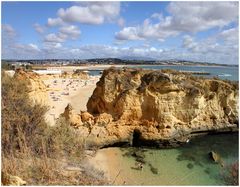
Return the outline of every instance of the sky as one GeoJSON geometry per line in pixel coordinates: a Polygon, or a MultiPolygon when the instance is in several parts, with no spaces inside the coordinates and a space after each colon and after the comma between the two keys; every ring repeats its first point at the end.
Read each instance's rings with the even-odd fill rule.
{"type": "Polygon", "coordinates": [[[239,30],[238,20],[239,12],[239,2],[216,2],[179,2],[175,1],[171,2],[126,2],[109,1],[107,2],[89,2],[85,1],[77,2],[22,2],[1,2],[2,10],[1,20],[2,34],[2,59],[76,59],[99,58],[118,58],[155,59],[160,60],[177,59],[228,64],[238,64],[239,30]]]}

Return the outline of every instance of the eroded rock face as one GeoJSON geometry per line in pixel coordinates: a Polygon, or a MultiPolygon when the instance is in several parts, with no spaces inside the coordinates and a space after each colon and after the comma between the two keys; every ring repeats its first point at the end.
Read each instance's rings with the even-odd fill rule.
{"type": "Polygon", "coordinates": [[[189,135],[201,131],[206,131],[231,130],[238,127],[238,85],[230,82],[216,79],[209,79],[197,78],[185,73],[180,73],[176,71],[164,70],[160,71],[128,69],[123,70],[109,69],[104,71],[102,76],[93,94],[87,104],[88,112],[94,116],[94,120],[88,121],[86,119],[81,128],[88,125],[89,131],[89,136],[97,138],[96,141],[100,144],[104,145],[125,142],[133,143],[134,134],[138,134],[136,137],[147,144],[154,142],[160,145],[163,144],[168,145],[169,141],[177,142],[186,141],[185,135],[189,135]]]}
{"type": "Polygon", "coordinates": [[[75,111],[74,111],[72,106],[70,105],[72,104],[68,104],[65,109],[64,111],[65,112],[60,115],[65,118],[67,120],[68,120],[71,126],[78,127],[82,124],[81,117],[78,113],[77,115],[75,111]]]}
{"type": "Polygon", "coordinates": [[[62,73],[61,77],[64,78],[76,78],[84,80],[88,80],[89,78],[89,74],[87,72],[83,71],[78,71],[74,72],[73,73],[71,72],[66,72],[62,73]]]}
{"type": "Polygon", "coordinates": [[[30,90],[29,93],[28,92],[30,98],[33,102],[33,104],[38,104],[36,103],[47,106],[49,102],[49,100],[47,92],[47,88],[43,81],[42,81],[40,76],[37,74],[33,72],[26,72],[22,70],[17,70],[14,75],[19,81],[24,80],[30,81],[29,82],[29,86],[28,86],[30,90]]]}
{"type": "Polygon", "coordinates": [[[90,79],[89,78],[89,74],[87,72],[81,71],[79,72],[74,72],[72,75],[72,77],[81,79],[86,80],[90,79]]]}

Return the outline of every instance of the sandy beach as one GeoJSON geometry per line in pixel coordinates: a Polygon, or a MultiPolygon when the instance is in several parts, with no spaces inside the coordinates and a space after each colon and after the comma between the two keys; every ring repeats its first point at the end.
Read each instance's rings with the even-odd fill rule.
{"type": "Polygon", "coordinates": [[[53,77],[43,80],[44,84],[48,87],[49,105],[49,110],[46,115],[46,119],[47,121],[50,125],[54,125],[56,120],[59,116],[60,114],[64,112],[65,107],[70,103],[75,111],[78,112],[81,110],[87,110],[86,105],[89,98],[92,94],[96,86],[97,81],[99,80],[99,76],[90,76],[89,80],[84,80],[71,78],[53,77]]]}
{"type": "Polygon", "coordinates": [[[101,149],[96,152],[96,155],[93,156],[88,158],[88,162],[95,168],[98,170],[103,171],[105,174],[105,176],[111,185],[123,185],[127,182],[125,182],[122,174],[125,172],[124,171],[122,168],[121,163],[121,157],[120,155],[122,154],[118,148],[109,148],[111,149],[105,148],[107,149],[101,149]]]}
{"type": "MultiPolygon", "coordinates": [[[[45,66],[43,67],[49,70],[59,70],[67,72],[73,72],[77,70],[102,70],[107,69],[111,67],[115,67],[119,68],[124,67],[129,65],[94,65],[88,64],[90,65],[78,66],[45,66]]],[[[43,68],[42,66],[41,68],[43,68]]]]}

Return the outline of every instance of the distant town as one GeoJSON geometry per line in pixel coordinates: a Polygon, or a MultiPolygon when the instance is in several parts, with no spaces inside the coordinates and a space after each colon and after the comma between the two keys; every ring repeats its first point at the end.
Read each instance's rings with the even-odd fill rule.
{"type": "Polygon", "coordinates": [[[96,58],[92,59],[45,59],[39,60],[41,59],[35,60],[2,60],[2,63],[5,63],[13,66],[13,67],[17,66],[38,65],[45,65],[49,66],[53,65],[54,66],[58,65],[65,66],[79,66],[88,64],[97,65],[101,64],[114,65],[168,65],[189,66],[225,66],[238,67],[238,65],[236,64],[223,64],[204,62],[199,62],[184,60],[136,60],[132,60],[116,58],[96,58]]]}

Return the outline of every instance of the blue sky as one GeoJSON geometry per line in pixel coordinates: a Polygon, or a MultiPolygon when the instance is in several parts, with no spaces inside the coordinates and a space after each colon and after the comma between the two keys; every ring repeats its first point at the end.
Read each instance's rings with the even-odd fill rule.
{"type": "Polygon", "coordinates": [[[32,59],[55,58],[79,58],[128,57],[159,59],[181,59],[219,63],[238,64],[238,2],[116,2],[2,2],[2,59],[32,59]]]}

